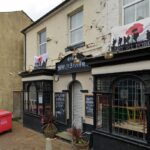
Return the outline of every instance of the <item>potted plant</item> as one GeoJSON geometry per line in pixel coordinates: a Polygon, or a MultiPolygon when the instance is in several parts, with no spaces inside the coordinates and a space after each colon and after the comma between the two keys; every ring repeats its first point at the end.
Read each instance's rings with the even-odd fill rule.
{"type": "Polygon", "coordinates": [[[42,129],[45,136],[50,138],[54,138],[57,132],[57,129],[55,125],[55,119],[52,114],[51,112],[49,115],[44,115],[41,117],[42,129]]]}
{"type": "Polygon", "coordinates": [[[82,135],[81,129],[79,129],[74,126],[73,127],[67,130],[70,134],[72,137],[73,146],[75,150],[88,150],[89,146],[89,142],[87,138],[86,137],[82,135]]]}

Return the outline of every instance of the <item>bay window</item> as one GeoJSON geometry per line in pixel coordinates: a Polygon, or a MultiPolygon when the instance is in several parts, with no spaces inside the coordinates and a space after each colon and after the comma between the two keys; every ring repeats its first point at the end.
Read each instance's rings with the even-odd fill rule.
{"type": "Polygon", "coordinates": [[[30,82],[25,82],[24,85],[24,113],[34,114],[35,115],[40,116],[44,114],[48,114],[51,110],[52,112],[52,92],[53,94],[52,87],[52,82],[48,81],[34,81],[30,82]]]}
{"type": "Polygon", "coordinates": [[[134,22],[145,18],[149,16],[150,13],[149,8],[149,4],[150,6],[149,0],[125,0],[123,1],[124,17],[124,24],[126,24],[134,22]]]}

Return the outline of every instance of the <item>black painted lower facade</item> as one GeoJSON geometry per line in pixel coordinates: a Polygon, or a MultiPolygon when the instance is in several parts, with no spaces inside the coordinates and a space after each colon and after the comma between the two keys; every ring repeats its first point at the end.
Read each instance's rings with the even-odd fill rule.
{"type": "Polygon", "coordinates": [[[103,133],[99,131],[94,131],[93,134],[93,149],[96,150],[149,150],[150,148],[150,146],[143,142],[135,141],[132,139],[126,138],[122,138],[117,136],[104,133],[103,133]]]}
{"type": "Polygon", "coordinates": [[[41,119],[41,117],[40,116],[36,116],[32,114],[24,113],[23,116],[23,125],[28,128],[29,128],[38,132],[42,132],[41,119]]]}

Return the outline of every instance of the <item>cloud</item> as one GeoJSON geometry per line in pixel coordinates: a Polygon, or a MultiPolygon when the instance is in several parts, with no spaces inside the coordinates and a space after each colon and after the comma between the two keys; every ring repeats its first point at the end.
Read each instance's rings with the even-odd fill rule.
{"type": "Polygon", "coordinates": [[[23,10],[34,20],[36,20],[42,16],[53,8],[55,7],[63,1],[64,0],[1,0],[0,3],[0,12],[14,11],[19,10],[23,10]]]}

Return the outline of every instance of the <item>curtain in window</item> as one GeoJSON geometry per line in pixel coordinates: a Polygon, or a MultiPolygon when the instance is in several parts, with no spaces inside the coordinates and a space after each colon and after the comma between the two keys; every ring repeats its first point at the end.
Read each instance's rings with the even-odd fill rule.
{"type": "Polygon", "coordinates": [[[35,85],[32,84],[29,88],[29,111],[32,113],[36,114],[37,110],[37,96],[36,89],[35,85]]]}

